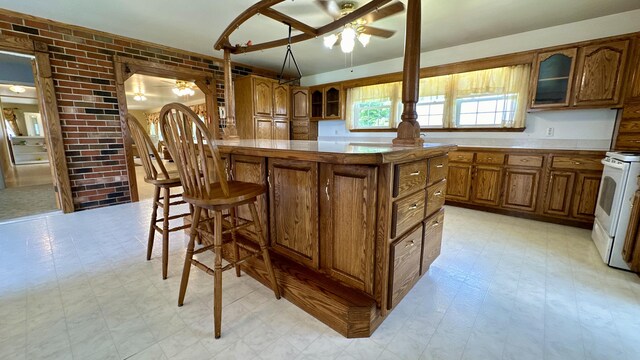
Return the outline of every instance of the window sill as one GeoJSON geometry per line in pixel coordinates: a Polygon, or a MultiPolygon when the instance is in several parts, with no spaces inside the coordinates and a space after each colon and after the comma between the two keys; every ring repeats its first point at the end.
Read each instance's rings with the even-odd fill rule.
{"type": "MultiPolygon", "coordinates": [[[[421,132],[480,132],[524,132],[526,128],[421,128],[421,132]]],[[[372,128],[368,129],[351,129],[348,131],[353,132],[397,132],[396,128],[372,128]]]]}

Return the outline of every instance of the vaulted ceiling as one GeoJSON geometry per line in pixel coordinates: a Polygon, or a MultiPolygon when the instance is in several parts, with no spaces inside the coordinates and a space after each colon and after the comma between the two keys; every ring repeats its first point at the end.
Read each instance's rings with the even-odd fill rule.
{"type": "MultiPolygon", "coordinates": [[[[213,50],[213,43],[232,20],[258,0],[191,0],[187,1],[165,0],[31,0],[27,1],[0,0],[0,7],[34,15],[204,54],[221,57],[221,53],[213,50]]],[[[603,16],[640,8],[640,0],[422,0],[422,52],[603,16]]],[[[353,55],[344,55],[337,46],[331,50],[324,48],[321,37],[292,45],[294,53],[304,75],[309,75],[403,56],[405,14],[403,13],[375,22],[375,26],[398,31],[389,39],[373,38],[366,49],[357,44],[353,55]]],[[[287,26],[259,15],[235,31],[231,43],[246,43],[249,39],[254,43],[287,37],[287,26]]],[[[333,19],[321,10],[313,0],[285,0],[274,8],[315,27],[328,23],[333,19]]],[[[233,57],[234,61],[276,70],[281,68],[285,51],[283,47],[233,57]]],[[[360,5],[369,1],[361,0],[360,5]]]]}

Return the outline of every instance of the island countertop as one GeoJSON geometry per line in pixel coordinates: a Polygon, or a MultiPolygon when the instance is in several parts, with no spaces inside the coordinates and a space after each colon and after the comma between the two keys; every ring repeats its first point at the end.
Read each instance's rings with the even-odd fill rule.
{"type": "Polygon", "coordinates": [[[272,157],[299,160],[305,160],[321,162],[328,162],[338,164],[380,164],[394,162],[402,162],[455,150],[456,146],[451,144],[426,143],[421,147],[413,147],[395,146],[390,143],[386,143],[346,141],[324,141],[286,140],[243,139],[239,140],[220,140],[215,142],[222,153],[229,154],[272,157]]]}

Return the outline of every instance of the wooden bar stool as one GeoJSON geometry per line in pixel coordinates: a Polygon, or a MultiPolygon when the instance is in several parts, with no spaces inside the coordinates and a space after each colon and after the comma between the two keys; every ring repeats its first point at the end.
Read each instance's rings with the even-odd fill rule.
{"type": "Polygon", "coordinates": [[[183,194],[171,194],[171,189],[180,187],[181,185],[179,176],[177,172],[168,172],[165,167],[160,157],[149,136],[135,117],[127,113],[126,120],[133,140],[138,150],[138,153],[145,171],[145,182],[155,185],[154,188],[153,208],[150,223],[147,251],[147,260],[151,259],[152,250],[156,231],[162,235],[162,275],[163,279],[167,279],[168,263],[168,251],[169,233],[184,229],[189,227],[189,225],[185,225],[169,228],[169,221],[189,215],[191,213],[185,213],[174,215],[170,215],[170,207],[185,203],[182,199],[171,201],[174,199],[180,198],[183,194]],[[163,213],[161,218],[157,218],[158,207],[162,208],[163,213]],[[162,221],[162,228],[156,224],[162,221]],[[159,196],[162,190],[162,197],[159,196]]]}
{"type": "Polygon", "coordinates": [[[181,104],[174,103],[164,106],[161,110],[160,117],[161,131],[178,169],[183,186],[183,199],[194,207],[194,211],[179,294],[178,305],[183,305],[188,282],[191,264],[215,277],[214,286],[214,336],[219,339],[221,332],[222,296],[222,272],[234,268],[239,277],[239,265],[246,260],[261,255],[268,273],[275,296],[279,299],[280,295],[265,239],[260,226],[255,204],[258,196],[266,192],[264,185],[235,181],[227,181],[222,160],[211,133],[193,111],[181,104]],[[231,233],[231,239],[226,239],[233,248],[234,256],[228,265],[222,268],[222,253],[223,237],[225,233],[231,233]],[[215,251],[215,261],[213,269],[194,259],[194,255],[211,249],[215,251]],[[234,235],[237,229],[253,226],[258,242],[258,246],[252,241],[234,235]],[[249,205],[252,220],[235,218],[236,208],[242,205],[249,205]],[[198,234],[203,246],[194,251],[196,234],[198,234]],[[239,258],[239,247],[248,255],[239,258]],[[223,229],[223,222],[226,218],[227,229],[223,229]],[[228,216],[222,213],[228,211],[228,216]]]}

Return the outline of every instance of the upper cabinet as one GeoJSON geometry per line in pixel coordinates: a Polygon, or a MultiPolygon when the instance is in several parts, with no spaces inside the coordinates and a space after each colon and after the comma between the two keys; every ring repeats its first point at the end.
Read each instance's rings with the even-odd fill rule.
{"type": "Polygon", "coordinates": [[[257,78],[253,78],[254,96],[254,115],[259,116],[271,116],[273,108],[273,88],[271,79],[257,78]]]}
{"type": "Polygon", "coordinates": [[[289,89],[288,85],[284,85],[276,83],[273,84],[273,117],[288,117],[289,99],[289,89]]]}
{"type": "Polygon", "coordinates": [[[314,87],[310,88],[311,108],[311,120],[327,120],[344,119],[342,110],[343,106],[343,90],[341,84],[330,84],[319,87],[314,87]]]}
{"type": "Polygon", "coordinates": [[[261,139],[288,140],[290,128],[289,120],[291,108],[289,85],[279,84],[278,80],[251,75],[234,80],[234,84],[236,125],[240,138],[247,139],[261,139]]]}
{"type": "Polygon", "coordinates": [[[308,89],[304,88],[292,88],[292,119],[305,119],[309,118],[308,99],[308,89]]]}
{"type": "Polygon", "coordinates": [[[543,108],[564,107],[569,105],[576,57],[577,57],[577,49],[574,48],[542,53],[537,55],[536,64],[534,71],[535,86],[531,103],[531,108],[543,108]]]}
{"type": "Polygon", "coordinates": [[[622,106],[622,94],[625,72],[629,50],[629,40],[619,40],[621,41],[603,42],[577,47],[539,53],[536,58],[533,76],[531,104],[530,109],[577,108],[609,107],[614,108],[622,106]]]}

